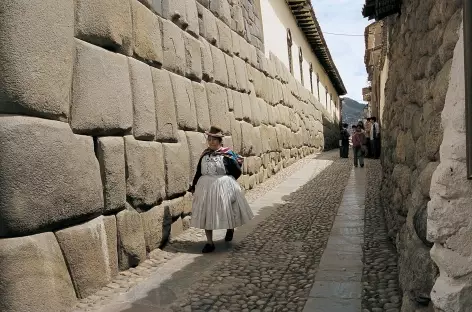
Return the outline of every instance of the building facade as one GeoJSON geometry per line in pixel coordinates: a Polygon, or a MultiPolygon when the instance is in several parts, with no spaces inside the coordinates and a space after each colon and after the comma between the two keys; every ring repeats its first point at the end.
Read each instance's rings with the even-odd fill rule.
{"type": "Polygon", "coordinates": [[[289,70],[299,83],[312,93],[333,120],[337,121],[341,120],[341,97],[347,93],[342,80],[331,56],[315,14],[316,8],[312,6],[311,1],[299,1],[259,0],[260,4],[264,35],[265,53],[267,57],[273,56],[280,60],[289,70]],[[286,38],[286,43],[281,41],[282,35],[286,38]]]}
{"type": "MultiPolygon", "coordinates": [[[[403,298],[401,311],[440,311],[463,312],[472,310],[472,248],[470,242],[472,235],[472,214],[470,208],[472,186],[467,165],[471,163],[468,143],[466,120],[470,120],[470,110],[466,110],[464,70],[464,55],[468,55],[464,43],[462,21],[464,16],[471,15],[463,11],[467,1],[423,1],[415,0],[393,1],[379,1],[367,0],[362,15],[377,20],[370,28],[384,27],[386,41],[381,42],[386,56],[371,73],[372,91],[371,95],[372,115],[378,114],[382,121],[382,158],[383,175],[381,200],[385,212],[388,231],[399,253],[398,269],[403,298]]],[[[366,55],[373,56],[368,44],[366,55]]]]}

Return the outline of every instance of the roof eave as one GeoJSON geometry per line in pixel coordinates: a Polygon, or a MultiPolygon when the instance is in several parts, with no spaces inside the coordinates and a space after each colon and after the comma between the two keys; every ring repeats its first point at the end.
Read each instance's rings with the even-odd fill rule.
{"type": "Polygon", "coordinates": [[[324,69],[327,73],[335,88],[339,95],[346,95],[347,91],[336,66],[333,60],[317,19],[310,1],[308,0],[285,0],[291,10],[293,15],[297,21],[297,25],[304,33],[307,40],[311,46],[313,51],[317,57],[324,69]]]}

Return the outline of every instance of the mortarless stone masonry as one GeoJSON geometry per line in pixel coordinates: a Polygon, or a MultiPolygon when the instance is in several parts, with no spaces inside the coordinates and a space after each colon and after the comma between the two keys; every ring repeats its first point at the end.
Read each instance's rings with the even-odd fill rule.
{"type": "Polygon", "coordinates": [[[264,58],[261,21],[255,1],[159,0],[100,1],[98,7],[94,0],[49,0],[30,2],[20,0],[0,2],[0,148],[0,258],[6,270],[0,270],[0,310],[4,312],[23,311],[65,311],[79,298],[92,294],[110,281],[119,271],[140,264],[149,252],[159,247],[174,233],[183,229],[182,219],[191,212],[191,195],[186,192],[193,175],[198,157],[205,145],[203,133],[212,124],[221,126],[227,135],[225,142],[247,158],[240,182],[246,188],[251,188],[299,159],[324,148],[327,114],[311,93],[300,85],[276,57],[264,58]],[[27,280],[18,276],[29,275],[27,280]]]}
{"type": "MultiPolygon", "coordinates": [[[[430,189],[432,175],[440,161],[440,145],[443,139],[443,130],[441,126],[441,114],[443,110],[449,82],[453,54],[458,38],[458,31],[461,20],[461,0],[447,1],[429,1],[411,0],[403,2],[401,15],[388,18],[385,22],[391,27],[389,51],[389,76],[385,89],[386,103],[383,115],[382,150],[383,179],[381,196],[390,237],[395,241],[399,256],[399,270],[400,284],[403,294],[403,312],[432,310],[431,291],[439,272],[430,255],[432,245],[431,238],[437,239],[436,234],[427,236],[427,206],[434,189],[430,189]]],[[[466,311],[464,310],[446,309],[443,311],[466,311]]],[[[439,203],[437,198],[434,203],[439,203]]],[[[434,223],[428,224],[428,228],[434,223]]]]}

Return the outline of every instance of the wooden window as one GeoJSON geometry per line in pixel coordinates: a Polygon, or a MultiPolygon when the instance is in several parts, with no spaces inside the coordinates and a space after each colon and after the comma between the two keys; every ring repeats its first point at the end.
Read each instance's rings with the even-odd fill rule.
{"type": "Polygon", "coordinates": [[[299,62],[300,72],[300,76],[301,84],[304,85],[304,81],[303,68],[303,52],[301,47],[299,47],[299,62]]]}
{"type": "Polygon", "coordinates": [[[318,73],[316,74],[317,78],[317,97],[319,102],[321,103],[320,92],[320,78],[318,73]]]}
{"type": "Polygon", "coordinates": [[[314,93],[313,80],[313,66],[311,62],[310,65],[309,73],[311,93],[313,94],[314,93]]]}
{"type": "Polygon", "coordinates": [[[287,44],[288,50],[289,66],[289,70],[292,75],[293,75],[293,64],[292,47],[293,43],[292,39],[292,35],[290,30],[291,29],[287,28],[287,44]]]}

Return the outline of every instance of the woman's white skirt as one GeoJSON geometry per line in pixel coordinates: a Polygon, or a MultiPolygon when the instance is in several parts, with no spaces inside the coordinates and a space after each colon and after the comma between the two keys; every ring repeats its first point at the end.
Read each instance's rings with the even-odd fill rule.
{"type": "Polygon", "coordinates": [[[250,207],[242,192],[240,186],[234,178],[230,176],[203,175],[198,180],[194,194],[192,209],[191,227],[209,230],[226,229],[233,229],[242,225],[251,220],[254,216],[250,207]]]}

